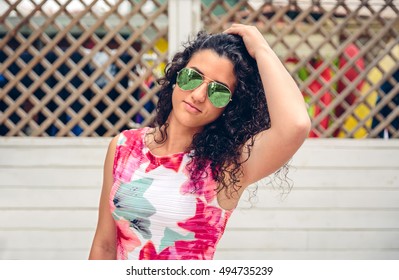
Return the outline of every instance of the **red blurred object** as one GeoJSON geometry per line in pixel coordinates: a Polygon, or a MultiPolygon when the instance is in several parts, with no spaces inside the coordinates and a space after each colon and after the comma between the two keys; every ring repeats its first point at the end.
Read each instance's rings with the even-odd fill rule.
{"type": "MultiPolygon", "coordinates": [[[[323,85],[322,81],[324,80],[326,83],[330,81],[332,77],[332,72],[330,68],[326,67],[321,73],[321,79],[316,79],[309,84],[309,89],[313,95],[318,95],[319,92],[323,85]]],[[[330,104],[332,100],[332,96],[331,92],[327,89],[324,94],[320,97],[319,102],[322,102],[326,107],[330,104]]],[[[313,115],[310,117],[314,118],[319,115],[322,111],[324,107],[316,103],[313,107],[313,115]]],[[[329,125],[330,118],[328,115],[322,119],[320,123],[320,127],[327,129],[329,125]]],[[[320,60],[316,60],[311,62],[312,68],[316,69],[324,62],[320,60]]],[[[308,137],[319,137],[319,135],[312,129],[308,137]]]]}
{"type": "MultiPolygon", "coordinates": [[[[364,59],[360,56],[355,62],[353,66],[349,67],[347,71],[343,74],[343,78],[338,81],[337,87],[337,91],[339,94],[343,92],[347,86],[359,76],[360,72],[364,70],[364,59]]],[[[350,42],[344,50],[343,54],[340,56],[338,68],[340,69],[344,68],[348,60],[352,60],[360,51],[358,47],[354,44],[350,42]]],[[[355,91],[351,91],[345,98],[345,102],[351,105],[356,101],[357,95],[355,91]]],[[[335,115],[338,117],[342,115],[345,111],[345,107],[338,105],[335,111],[335,115]]],[[[364,83],[364,80],[360,80],[356,85],[356,91],[360,92],[362,87],[364,83]]],[[[338,132],[337,130],[334,134],[334,136],[337,136],[338,132]]]]}

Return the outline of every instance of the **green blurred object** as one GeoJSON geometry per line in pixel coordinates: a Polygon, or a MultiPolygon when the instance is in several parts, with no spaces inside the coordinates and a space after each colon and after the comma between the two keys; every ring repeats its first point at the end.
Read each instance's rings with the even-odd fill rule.
{"type": "MultiPolygon", "coordinates": [[[[213,9],[212,14],[216,16],[219,16],[227,13],[227,12],[221,5],[217,5],[215,9],[213,9]]],[[[231,8],[237,4],[238,2],[239,4],[239,0],[226,0],[225,3],[227,3],[230,7],[231,8]]],[[[202,3],[208,7],[215,1],[211,0],[202,0],[202,3]]]]}

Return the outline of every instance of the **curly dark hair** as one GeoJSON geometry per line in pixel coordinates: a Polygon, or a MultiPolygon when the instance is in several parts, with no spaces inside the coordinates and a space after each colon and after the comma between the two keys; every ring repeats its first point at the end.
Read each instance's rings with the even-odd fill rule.
{"type": "Polygon", "coordinates": [[[184,45],[184,50],[175,54],[171,62],[167,64],[164,77],[159,80],[161,87],[159,94],[159,101],[156,108],[156,115],[153,125],[161,128],[161,138],[159,144],[167,140],[167,120],[172,108],[172,100],[173,86],[176,82],[177,73],[187,65],[189,61],[196,52],[203,50],[212,50],[222,57],[228,58],[233,64],[236,84],[232,99],[220,117],[211,123],[207,124],[202,131],[194,136],[192,143],[187,152],[191,151],[192,162],[190,171],[192,181],[200,181],[204,176],[208,176],[204,170],[206,166],[210,163],[213,178],[218,184],[218,191],[224,190],[238,191],[240,187],[240,177],[242,173],[241,165],[249,158],[254,142],[255,135],[271,126],[265,95],[256,61],[249,54],[241,37],[237,35],[223,34],[208,34],[201,30],[195,38],[184,45]],[[242,161],[242,152],[247,156],[242,161]],[[228,172],[228,179],[225,177],[228,172]]]}

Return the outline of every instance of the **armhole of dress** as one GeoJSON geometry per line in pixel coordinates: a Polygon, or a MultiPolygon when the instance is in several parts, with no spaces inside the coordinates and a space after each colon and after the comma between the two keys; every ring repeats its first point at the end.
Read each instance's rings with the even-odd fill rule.
{"type": "Polygon", "coordinates": [[[120,142],[121,137],[124,137],[124,131],[123,131],[119,134],[115,149],[115,151],[113,163],[113,169],[112,173],[114,182],[117,176],[116,171],[117,166],[119,162],[120,150],[121,145],[119,144],[120,142]]]}
{"type": "MultiPolygon", "coordinates": [[[[118,165],[123,164],[123,163],[125,159],[121,157],[121,149],[125,148],[129,149],[131,147],[127,147],[123,144],[121,144],[121,140],[123,136],[124,137],[126,142],[129,137],[133,137],[132,136],[130,132],[134,131],[134,133],[136,133],[141,129],[131,129],[129,130],[125,130],[120,133],[118,137],[117,144],[116,143],[114,158],[112,176],[113,174],[114,181],[119,178],[120,178],[121,174],[118,174],[117,169],[118,165]]],[[[142,140],[144,144],[144,137],[146,134],[146,130],[141,140],[142,140]]],[[[123,153],[122,156],[125,157],[126,153],[123,153]]],[[[134,135],[135,138],[138,135],[134,135]]]]}

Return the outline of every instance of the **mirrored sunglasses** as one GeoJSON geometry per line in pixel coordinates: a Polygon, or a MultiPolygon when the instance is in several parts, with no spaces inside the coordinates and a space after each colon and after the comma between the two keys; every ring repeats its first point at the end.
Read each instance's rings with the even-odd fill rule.
{"type": "MultiPolygon", "coordinates": [[[[211,81],[213,82],[208,83],[207,91],[207,95],[210,101],[214,106],[218,108],[222,108],[226,106],[231,100],[232,93],[226,86],[222,84],[215,81],[211,81]]],[[[180,89],[185,90],[193,90],[199,87],[204,81],[204,76],[195,70],[190,68],[182,68],[178,73],[176,82],[180,89]]]]}

